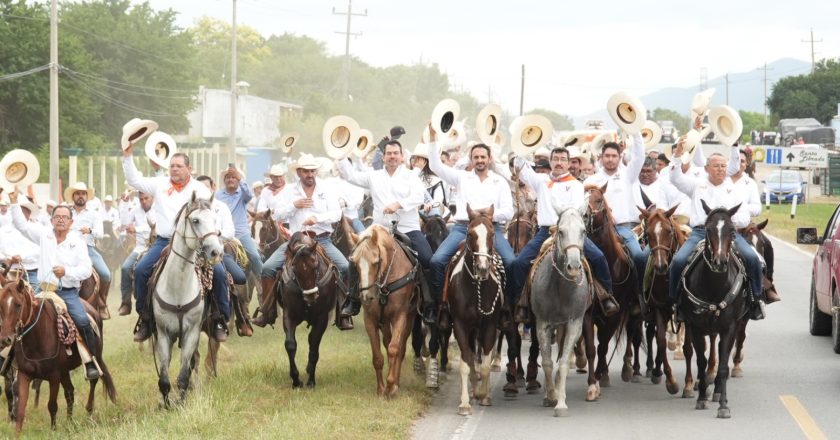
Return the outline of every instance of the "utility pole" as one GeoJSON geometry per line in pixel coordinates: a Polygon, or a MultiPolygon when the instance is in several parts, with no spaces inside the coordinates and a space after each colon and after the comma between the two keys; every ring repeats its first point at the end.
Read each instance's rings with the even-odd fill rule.
{"type": "Polygon", "coordinates": [[[819,43],[824,41],[822,39],[816,40],[814,40],[813,28],[811,28],[810,33],[810,39],[808,40],[800,40],[804,43],[810,43],[811,47],[811,54],[812,64],[811,73],[813,73],[815,69],[815,50],[814,43],[819,43]]]}
{"type": "Polygon", "coordinates": [[[51,0],[50,27],[50,99],[49,122],[49,140],[50,162],[49,168],[50,176],[50,196],[52,200],[59,200],[59,111],[58,104],[59,94],[58,71],[59,67],[58,60],[58,31],[57,0],[51,0]]]}
{"type": "Polygon", "coordinates": [[[237,38],[236,15],[236,0],[232,0],[232,29],[231,52],[231,74],[230,97],[230,103],[231,107],[230,116],[229,146],[227,158],[227,163],[236,163],[236,141],[237,101],[237,38]]]}
{"type": "Polygon", "coordinates": [[[707,86],[708,78],[708,71],[706,67],[701,67],[700,78],[700,82],[699,91],[703,91],[707,89],[708,85],[707,86]]]}
{"type": "Polygon", "coordinates": [[[767,71],[773,69],[767,67],[767,63],[765,61],[763,68],[758,68],[755,70],[763,70],[764,95],[764,125],[766,126],[768,122],[767,115],[767,94],[768,84],[767,71]]]}
{"type": "Polygon", "coordinates": [[[351,21],[353,16],[367,16],[367,9],[364,10],[364,13],[356,13],[352,12],[352,0],[348,0],[348,7],[346,12],[336,12],[335,7],[334,6],[332,11],[333,15],[346,15],[347,17],[346,31],[336,31],[337,34],[344,34],[346,39],[345,46],[345,61],[344,70],[343,93],[342,99],[349,99],[350,73],[351,66],[350,49],[350,36],[361,36],[363,32],[353,33],[351,30],[351,21]]]}
{"type": "Polygon", "coordinates": [[[520,101],[520,115],[521,117],[524,113],[524,98],[525,76],[525,66],[526,65],[522,64],[521,69],[521,78],[520,101]]]}
{"type": "Polygon", "coordinates": [[[726,90],[726,105],[729,105],[729,77],[728,73],[725,74],[726,90]]]}

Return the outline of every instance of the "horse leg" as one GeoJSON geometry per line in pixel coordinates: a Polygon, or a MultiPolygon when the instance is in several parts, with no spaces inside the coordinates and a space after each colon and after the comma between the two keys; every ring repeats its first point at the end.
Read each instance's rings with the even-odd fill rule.
{"type": "MultiPolygon", "coordinates": [[[[392,323],[393,333],[387,348],[389,369],[386,381],[386,389],[385,393],[386,397],[390,399],[396,397],[399,389],[399,384],[402,362],[405,352],[405,345],[408,335],[408,331],[411,327],[414,315],[409,318],[406,313],[398,313],[392,323]]],[[[413,313],[412,310],[407,313],[413,313]]]]}
{"type": "Polygon", "coordinates": [[[67,409],[67,413],[68,419],[72,419],[73,414],[74,398],[74,386],[70,377],[69,370],[61,373],[60,382],[64,390],[64,395],[66,403],[67,409]]]}
{"type": "Polygon", "coordinates": [[[19,439],[25,417],[25,413],[28,400],[29,389],[31,378],[27,375],[19,371],[17,380],[18,390],[18,396],[17,413],[15,418],[16,426],[16,437],[19,439]]]}
{"type": "Polygon", "coordinates": [[[585,400],[589,402],[598,400],[600,393],[600,386],[595,373],[595,366],[596,350],[594,342],[594,326],[590,309],[586,313],[584,317],[583,336],[586,356],[588,363],[588,376],[587,381],[588,385],[585,400]]]}
{"type": "Polygon", "coordinates": [[[653,377],[653,370],[661,368],[661,365],[653,361],[657,357],[654,353],[653,348],[653,341],[656,337],[656,335],[659,331],[659,325],[654,321],[649,321],[645,326],[645,341],[647,344],[647,358],[645,361],[645,377],[653,377]]]}
{"type": "Polygon", "coordinates": [[[542,365],[545,377],[545,388],[543,404],[544,407],[552,407],[558,404],[557,391],[555,384],[555,378],[553,374],[554,369],[554,365],[551,345],[554,339],[554,329],[549,328],[548,325],[540,320],[536,320],[536,326],[532,328],[532,334],[536,334],[540,342],[540,350],[542,358],[542,365]]]}
{"type": "Polygon", "coordinates": [[[490,377],[492,357],[490,354],[494,348],[497,336],[495,325],[486,325],[483,334],[479,333],[479,348],[481,351],[480,378],[480,383],[476,396],[481,406],[491,406],[492,404],[490,393],[490,377]]]}
{"type": "MultiPolygon", "coordinates": [[[[429,365],[426,371],[426,388],[437,389],[439,388],[439,375],[440,369],[437,357],[441,347],[441,333],[436,324],[435,325],[428,326],[429,332],[429,365]]],[[[422,320],[415,318],[415,323],[422,320]]]]}
{"type": "Polygon", "coordinates": [[[298,388],[302,386],[298,369],[295,362],[295,357],[297,348],[297,344],[295,334],[296,328],[299,323],[293,323],[284,310],[283,317],[283,323],[285,335],[285,347],[289,360],[290,376],[292,380],[293,388],[298,388]]]}
{"type": "Polygon", "coordinates": [[[628,328],[631,333],[628,336],[628,350],[630,347],[631,342],[632,344],[632,374],[630,381],[634,383],[641,383],[640,349],[642,341],[644,319],[643,321],[640,315],[635,317],[630,317],[631,324],[628,328]]]}
{"type": "Polygon", "coordinates": [[[200,335],[200,324],[201,316],[196,317],[197,322],[192,323],[185,317],[184,327],[190,329],[181,335],[180,359],[181,363],[179,374],[177,378],[177,383],[179,391],[179,401],[182,402],[186,399],[186,394],[190,386],[190,380],[193,368],[193,358],[198,355],[198,346],[200,335]]]}
{"type": "MultiPolygon", "coordinates": [[[[667,354],[666,329],[668,325],[668,316],[661,309],[655,309],[657,349],[656,359],[657,370],[661,376],[661,366],[664,365],[664,370],[666,381],[666,389],[668,393],[674,395],[680,390],[670,365],[667,354]]],[[[650,346],[648,350],[653,350],[650,346]]]]}
{"type": "Polygon", "coordinates": [[[164,408],[169,409],[171,405],[169,394],[171,387],[168,370],[171,357],[172,342],[167,334],[159,328],[156,348],[159,360],[159,378],[158,385],[162,396],[164,408]]]}
{"type": "Polygon", "coordinates": [[[713,399],[717,397],[719,404],[717,418],[723,418],[727,419],[731,417],[730,410],[727,405],[728,401],[726,387],[730,372],[729,363],[729,359],[731,351],[738,329],[734,326],[729,326],[731,327],[719,335],[720,339],[719,345],[720,363],[718,371],[715,380],[715,385],[713,399]]]}
{"type": "Polygon", "coordinates": [[[463,328],[463,324],[456,321],[454,327],[455,336],[461,353],[461,360],[459,368],[461,379],[461,392],[459,408],[459,415],[465,416],[472,414],[470,402],[469,386],[471,381],[471,373],[473,369],[474,356],[467,331],[463,328]]]}
{"type": "Polygon", "coordinates": [[[440,330],[439,332],[441,367],[441,371],[445,372],[448,371],[448,364],[449,360],[448,355],[448,350],[450,342],[453,332],[452,328],[445,330],[440,330]]]}
{"type": "Polygon", "coordinates": [[[696,363],[698,371],[698,379],[699,383],[698,388],[698,397],[696,405],[696,409],[701,410],[707,409],[708,398],[707,394],[708,382],[708,376],[704,373],[708,365],[705,350],[706,349],[705,344],[706,340],[704,335],[692,331],[691,334],[692,343],[697,359],[696,363]]]}
{"type": "Polygon", "coordinates": [[[532,331],[530,342],[526,381],[526,391],[530,394],[536,394],[541,386],[540,382],[537,379],[539,366],[538,366],[537,362],[540,352],[540,340],[536,332],[532,331]]]}
{"type": "Polygon", "coordinates": [[[49,397],[47,406],[50,417],[50,425],[52,430],[56,430],[56,417],[58,408],[57,399],[59,391],[59,378],[57,374],[53,374],[48,380],[49,386],[49,397]]]}
{"type": "Polygon", "coordinates": [[[505,375],[506,379],[506,383],[503,388],[505,398],[515,398],[518,394],[517,377],[518,373],[516,364],[518,356],[519,349],[514,338],[514,332],[518,337],[518,331],[514,330],[509,332],[503,332],[498,339],[499,343],[493,353],[493,364],[500,348],[502,339],[506,338],[508,342],[507,351],[508,362],[507,367],[507,371],[505,375]]]}
{"type": "Polygon", "coordinates": [[[749,321],[748,319],[743,319],[737,322],[737,328],[735,344],[735,354],[733,358],[734,364],[731,374],[732,377],[743,377],[743,371],[741,365],[744,357],[743,348],[746,336],[746,327],[749,321]]]}
{"type": "Polygon", "coordinates": [[[383,371],[384,360],[380,346],[380,331],[378,326],[366,309],[364,315],[365,328],[368,335],[372,353],[372,362],[376,377],[377,383],[377,396],[383,396],[385,388],[382,369],[383,371]]]}
{"type": "MultiPolygon", "coordinates": [[[[523,367],[521,350],[522,344],[522,335],[514,328],[509,334],[507,338],[509,344],[514,346],[513,350],[517,368],[516,376],[517,380],[517,385],[520,389],[526,386],[525,374],[526,374],[525,368],[523,367]]],[[[511,353],[511,348],[509,347],[507,352],[511,353]]]]}
{"type": "Polygon", "coordinates": [[[11,368],[4,377],[4,391],[7,402],[8,413],[10,421],[15,421],[15,409],[16,411],[15,403],[16,397],[15,388],[16,384],[12,375],[11,377],[11,368]]]}
{"type": "MultiPolygon", "coordinates": [[[[718,369],[718,357],[716,339],[717,341],[718,335],[715,333],[709,335],[709,358],[707,367],[706,371],[707,379],[707,383],[713,383],[718,369]]],[[[700,372],[698,370],[698,375],[700,372]]]]}
{"type": "Polygon", "coordinates": [[[422,321],[415,319],[412,328],[411,335],[411,339],[414,356],[413,368],[416,374],[422,374],[425,369],[425,364],[422,355],[422,349],[425,342],[425,338],[423,334],[422,321]]]}
{"type": "MultiPolygon", "coordinates": [[[[492,353],[492,364],[491,362],[492,371],[497,372],[501,372],[501,355],[502,345],[505,334],[501,333],[498,338],[495,348],[492,353]]],[[[508,355],[509,363],[514,362],[511,358],[510,345],[508,347],[508,355]]]]}
{"type": "Polygon", "coordinates": [[[598,357],[598,362],[596,370],[596,375],[602,387],[610,387],[611,385],[608,373],[608,353],[610,340],[611,340],[617,329],[616,320],[608,320],[603,327],[598,327],[598,345],[597,349],[598,357]]]}
{"type": "Polygon", "coordinates": [[[306,384],[307,388],[315,388],[316,384],[315,375],[317,364],[319,360],[319,349],[322,338],[329,324],[329,314],[325,314],[323,318],[319,320],[316,325],[311,328],[308,339],[309,347],[308,363],[306,367],[307,375],[307,380],[306,384]]]}
{"type": "Polygon", "coordinates": [[[42,380],[40,379],[34,378],[36,379],[32,379],[32,384],[31,386],[35,393],[34,398],[34,405],[36,408],[39,406],[40,400],[40,391],[42,380]]]}
{"type": "Polygon", "coordinates": [[[682,351],[686,366],[685,382],[682,397],[685,398],[690,398],[694,397],[694,392],[695,380],[692,371],[693,366],[692,365],[693,350],[691,333],[687,325],[683,324],[682,326],[683,338],[682,351]]]}
{"type": "Polygon", "coordinates": [[[573,348],[580,336],[582,328],[582,323],[580,318],[568,322],[565,326],[564,333],[562,340],[558,335],[558,348],[560,355],[559,367],[555,381],[557,402],[554,412],[555,416],[564,416],[568,415],[568,408],[566,404],[566,383],[570,365],[569,361],[573,348]]]}
{"type": "Polygon", "coordinates": [[[217,372],[218,352],[221,344],[212,337],[208,339],[208,349],[207,356],[205,360],[205,368],[209,377],[216,378],[217,376],[217,372]]]}

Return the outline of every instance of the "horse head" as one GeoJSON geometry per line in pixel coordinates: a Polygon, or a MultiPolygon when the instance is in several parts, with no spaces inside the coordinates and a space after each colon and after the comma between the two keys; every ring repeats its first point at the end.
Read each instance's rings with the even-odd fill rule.
{"type": "Polygon", "coordinates": [[[586,227],[582,216],[588,210],[588,202],[584,201],[579,207],[563,207],[553,202],[553,207],[558,216],[558,220],[555,235],[555,262],[564,261],[561,275],[565,278],[571,280],[577,280],[580,276],[582,265],[582,255],[586,234],[586,227]]]}
{"type": "Polygon", "coordinates": [[[349,259],[350,263],[356,265],[359,277],[359,289],[363,304],[370,304],[377,296],[381,288],[387,283],[388,273],[382,273],[382,267],[390,268],[392,255],[389,258],[387,245],[390,238],[390,233],[383,225],[373,224],[359,235],[358,240],[349,259]]]}
{"type": "Polygon", "coordinates": [[[176,231],[184,240],[185,247],[204,256],[211,265],[219,264],[224,252],[220,238],[220,234],[216,226],[217,217],[212,208],[213,195],[209,200],[197,198],[195,191],[190,201],[181,209],[176,222],[176,231]],[[180,222],[185,223],[181,228],[180,222]]]}
{"type": "Polygon", "coordinates": [[[681,231],[671,217],[678,207],[678,204],[666,211],[655,207],[655,205],[648,205],[648,209],[637,208],[640,212],[640,217],[643,227],[643,233],[650,249],[650,257],[653,262],[654,271],[656,275],[667,275],[672,257],[676,252],[683,241],[681,231]]]}
{"type": "Polygon", "coordinates": [[[752,222],[745,228],[741,229],[738,231],[756,250],[761,255],[763,255],[765,249],[768,244],[768,240],[762,231],[767,225],[770,219],[766,219],[758,224],[752,222]]]}
{"type": "Polygon", "coordinates": [[[608,182],[600,187],[593,185],[586,185],[585,190],[588,200],[586,216],[587,232],[593,233],[601,229],[611,221],[611,214],[605,198],[605,194],[607,190],[608,182]]]}
{"type": "Polygon", "coordinates": [[[703,253],[709,267],[712,271],[720,273],[728,269],[730,250],[736,231],[731,219],[740,208],[741,204],[727,210],[726,208],[719,208],[713,209],[709,208],[705,201],[701,200],[702,207],[707,215],[705,224],[706,236],[706,245],[703,253]]]}
{"type": "Polygon", "coordinates": [[[466,256],[472,258],[472,271],[475,281],[483,281],[489,279],[490,274],[494,264],[492,260],[494,249],[494,241],[495,231],[492,221],[495,207],[491,206],[487,208],[473,210],[467,203],[468,225],[466,243],[466,256]]]}
{"type": "Polygon", "coordinates": [[[34,298],[30,292],[31,289],[22,278],[20,280],[5,283],[0,294],[0,349],[12,345],[20,330],[28,324],[34,319],[33,313],[35,309],[34,302],[34,298]]]}
{"type": "Polygon", "coordinates": [[[429,215],[422,217],[422,224],[421,229],[428,241],[433,251],[436,251],[439,246],[444,240],[447,237],[448,233],[445,220],[439,215],[435,214],[436,215],[429,215]]]}
{"type": "Polygon", "coordinates": [[[286,264],[288,264],[294,277],[302,292],[304,301],[311,306],[317,299],[319,290],[318,281],[320,276],[319,269],[318,251],[317,253],[318,243],[314,239],[304,232],[297,232],[292,235],[286,250],[286,264]]]}

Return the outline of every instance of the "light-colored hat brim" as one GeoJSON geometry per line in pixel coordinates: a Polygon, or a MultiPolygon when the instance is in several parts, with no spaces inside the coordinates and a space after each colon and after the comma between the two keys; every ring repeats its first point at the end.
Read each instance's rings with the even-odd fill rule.
{"type": "Polygon", "coordinates": [[[502,127],[501,123],[502,109],[498,104],[488,104],[480,110],[476,119],[476,132],[481,142],[489,146],[497,145],[498,141],[497,137],[502,127]]]}
{"type": "Polygon", "coordinates": [[[64,191],[64,201],[72,204],[72,195],[76,192],[83,191],[87,191],[87,197],[89,202],[94,196],[95,192],[94,188],[88,188],[83,182],[76,182],[78,183],[67,187],[64,191]],[[80,183],[85,186],[77,185],[80,183]]]}
{"type": "Polygon", "coordinates": [[[156,131],[148,137],[145,146],[145,154],[151,161],[164,168],[169,169],[169,163],[172,157],[177,151],[177,145],[174,139],[167,133],[160,131],[156,131]],[[159,144],[164,146],[166,154],[164,157],[160,157],[157,152],[157,149],[159,144]]]}
{"type": "Polygon", "coordinates": [[[433,110],[431,116],[431,124],[439,139],[440,139],[451,130],[458,118],[460,113],[460,105],[454,99],[446,98],[438,103],[433,110]]]}
{"type": "Polygon", "coordinates": [[[40,175],[40,165],[35,155],[27,150],[16,149],[8,152],[0,162],[0,186],[7,192],[11,191],[16,187],[21,188],[25,188],[37,181],[40,175]]]}
{"type": "MultiPolygon", "coordinates": [[[[226,168],[220,172],[220,179],[223,183],[225,176],[230,173],[232,169],[228,168],[226,168]]],[[[243,172],[239,169],[237,168],[232,171],[235,171],[238,175],[239,181],[244,180],[245,176],[243,172]]]]}
{"type": "Polygon", "coordinates": [[[300,158],[296,162],[292,163],[290,167],[290,171],[294,173],[299,169],[310,170],[317,170],[321,164],[317,158],[309,154],[302,154],[300,158]]]}
{"type": "Polygon", "coordinates": [[[122,150],[128,149],[129,143],[135,143],[144,137],[154,132],[158,129],[158,125],[156,122],[149,120],[142,120],[138,118],[134,118],[125,124],[122,131],[121,146],[122,150]]]}
{"type": "Polygon", "coordinates": [[[638,134],[644,126],[647,116],[646,109],[641,100],[625,92],[617,92],[608,99],[607,110],[612,120],[627,134],[638,134]]]}
{"type": "Polygon", "coordinates": [[[686,138],[683,147],[684,151],[681,157],[680,155],[680,160],[683,164],[687,164],[691,163],[695,154],[696,147],[700,144],[702,140],[701,133],[693,129],[686,133],[686,138]]]}
{"type": "Polygon", "coordinates": [[[645,122],[644,126],[640,132],[644,141],[645,147],[648,148],[658,145],[662,137],[662,130],[658,123],[654,121],[649,120],[645,122]]]}
{"type": "Polygon", "coordinates": [[[553,126],[549,120],[544,116],[536,114],[532,114],[516,117],[509,127],[511,135],[511,150],[519,156],[524,157],[542,147],[551,140],[554,132],[553,126]]]}
{"type": "Polygon", "coordinates": [[[738,112],[731,107],[726,105],[722,105],[717,107],[712,108],[709,113],[709,120],[710,126],[722,144],[730,146],[739,140],[743,131],[743,122],[738,112]]]}
{"type": "Polygon", "coordinates": [[[366,156],[375,148],[377,144],[374,140],[373,134],[370,130],[364,129],[360,129],[356,144],[356,148],[353,149],[353,154],[357,157],[362,158],[366,156]]]}
{"type": "Polygon", "coordinates": [[[412,158],[415,157],[422,157],[428,159],[428,145],[425,143],[418,143],[412,153],[412,158]]]}
{"type": "Polygon", "coordinates": [[[693,125],[695,119],[700,116],[703,116],[709,108],[713,97],[715,93],[715,88],[709,88],[694,95],[690,109],[691,117],[690,123],[693,125]]]}
{"type": "Polygon", "coordinates": [[[298,141],[300,137],[298,133],[291,133],[284,135],[281,139],[280,144],[280,148],[283,153],[288,154],[290,153],[298,141]]]}
{"type": "Polygon", "coordinates": [[[327,155],[334,159],[341,159],[347,156],[356,148],[361,129],[358,123],[352,117],[341,115],[331,117],[325,123],[322,130],[322,139],[324,148],[327,155]]]}

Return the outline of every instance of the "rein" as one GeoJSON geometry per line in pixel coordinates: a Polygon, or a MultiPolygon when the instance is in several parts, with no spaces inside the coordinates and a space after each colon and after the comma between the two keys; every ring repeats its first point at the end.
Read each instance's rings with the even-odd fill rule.
{"type": "MultiPolygon", "coordinates": [[[[415,280],[418,268],[418,264],[414,264],[406,274],[390,283],[387,283],[391,273],[393,265],[397,255],[397,239],[393,238],[394,243],[392,247],[392,253],[385,272],[384,276],[380,273],[374,283],[368,286],[359,286],[359,293],[375,289],[378,293],[380,303],[383,307],[386,303],[390,294],[404,287],[415,280]]],[[[382,260],[381,253],[377,252],[377,256],[380,262],[382,260]]]]}
{"type": "Polygon", "coordinates": [[[469,240],[466,240],[464,256],[464,268],[472,279],[477,295],[477,309],[483,316],[491,316],[495,311],[497,303],[502,304],[501,293],[504,288],[505,282],[505,278],[502,261],[498,254],[493,251],[486,253],[476,252],[471,249],[469,245],[469,240]],[[485,256],[492,260],[491,276],[486,279],[480,279],[474,274],[475,270],[470,271],[470,266],[466,260],[468,255],[470,255],[474,266],[476,256],[485,256]],[[492,280],[494,273],[498,280],[496,294],[492,302],[490,310],[486,311],[482,309],[481,282],[492,280]]]}
{"type": "Polygon", "coordinates": [[[61,343],[58,337],[55,351],[49,356],[39,359],[32,359],[27,356],[24,347],[23,338],[33,330],[40,320],[47,299],[41,299],[38,309],[37,315],[32,320],[33,314],[31,298],[28,296],[32,291],[32,287],[27,287],[27,290],[22,294],[26,296],[26,301],[28,313],[26,322],[33,321],[27,325],[23,319],[19,319],[16,325],[14,341],[20,345],[20,351],[23,358],[30,362],[41,362],[55,359],[58,355],[61,343]]]}
{"type": "Polygon", "coordinates": [[[579,275],[578,280],[572,279],[565,275],[564,271],[560,269],[557,265],[558,260],[560,256],[563,256],[564,258],[569,249],[578,249],[583,255],[583,249],[580,245],[574,244],[568,245],[561,249],[558,248],[558,241],[556,238],[553,246],[555,250],[555,258],[551,258],[552,266],[557,273],[563,278],[577,285],[582,285],[584,278],[583,270],[579,275]]]}

